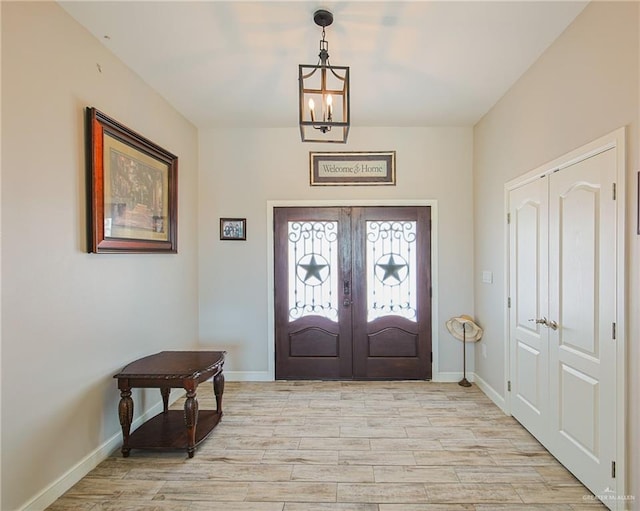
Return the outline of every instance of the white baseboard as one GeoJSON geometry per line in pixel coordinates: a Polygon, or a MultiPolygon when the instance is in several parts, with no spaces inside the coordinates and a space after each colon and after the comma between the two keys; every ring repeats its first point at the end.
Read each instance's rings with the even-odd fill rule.
{"type": "MultiPolygon", "coordinates": [[[[59,478],[20,508],[18,511],[42,511],[50,505],[84,477],[99,464],[111,455],[122,443],[122,433],[119,432],[108,439],[101,445],[86,456],[59,478]]],[[[163,403],[160,401],[132,422],[131,430],[133,430],[162,411],[163,403]]],[[[171,394],[170,402],[171,404],[185,395],[180,392],[175,392],[171,394]]]]}
{"type": "Polygon", "coordinates": [[[257,382],[274,381],[274,376],[268,371],[230,371],[224,370],[225,381],[255,381],[257,382]]]}
{"type": "MultiPolygon", "coordinates": [[[[475,383],[482,392],[507,415],[510,415],[507,403],[504,397],[499,394],[496,390],[477,374],[468,372],[466,375],[468,381],[475,383]]],[[[463,372],[440,372],[442,373],[435,374],[432,381],[437,382],[457,382],[461,380],[463,376],[463,372]]]]}
{"type": "MultiPolygon", "coordinates": [[[[460,381],[463,377],[463,372],[440,372],[433,375],[432,381],[434,382],[451,383],[460,381]]],[[[475,374],[473,373],[467,372],[466,375],[468,381],[473,382],[475,381],[475,374]]]]}
{"type": "Polygon", "coordinates": [[[510,415],[505,398],[498,393],[497,391],[478,375],[474,375],[475,377],[475,382],[477,385],[489,399],[491,399],[505,414],[510,415]]]}
{"type": "Polygon", "coordinates": [[[104,460],[120,445],[121,439],[121,433],[112,437],[84,458],[25,505],[19,511],[40,511],[44,510],[73,486],[104,460]]]}
{"type": "MultiPolygon", "coordinates": [[[[510,415],[505,398],[498,393],[493,387],[489,385],[486,381],[476,374],[467,372],[466,376],[468,381],[475,383],[481,391],[499,407],[505,414],[510,415]]],[[[432,381],[437,382],[457,382],[461,380],[463,376],[463,372],[439,372],[441,373],[435,374],[432,381]]]]}
{"type": "MultiPolygon", "coordinates": [[[[229,381],[264,382],[275,381],[274,376],[268,371],[230,371],[224,370],[225,381],[229,381]]],[[[463,377],[463,372],[441,372],[434,375],[432,381],[437,382],[459,382],[463,377]]],[[[474,373],[467,373],[466,376],[469,381],[474,382],[476,377],[474,373]]]]}

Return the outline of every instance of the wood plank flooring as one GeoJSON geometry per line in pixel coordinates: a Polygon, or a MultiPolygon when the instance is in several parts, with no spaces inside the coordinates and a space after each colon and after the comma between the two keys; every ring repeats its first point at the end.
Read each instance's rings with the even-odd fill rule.
{"type": "MultiPolygon", "coordinates": [[[[514,420],[505,415],[478,388],[430,382],[284,382],[250,383],[228,382],[225,389],[222,421],[190,460],[183,451],[162,453],[133,450],[126,460],[117,451],[48,508],[52,511],[346,511],[582,511],[606,508],[514,420]]],[[[198,387],[199,409],[216,408],[211,383],[198,387]]],[[[183,405],[182,398],[171,407],[179,410],[183,405]]]]}

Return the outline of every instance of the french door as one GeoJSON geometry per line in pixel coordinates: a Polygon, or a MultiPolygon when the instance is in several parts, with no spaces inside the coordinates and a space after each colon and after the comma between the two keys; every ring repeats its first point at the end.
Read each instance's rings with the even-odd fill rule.
{"type": "Polygon", "coordinates": [[[431,312],[430,207],[329,207],[324,208],[278,208],[274,210],[275,311],[276,379],[431,379],[431,312]]]}

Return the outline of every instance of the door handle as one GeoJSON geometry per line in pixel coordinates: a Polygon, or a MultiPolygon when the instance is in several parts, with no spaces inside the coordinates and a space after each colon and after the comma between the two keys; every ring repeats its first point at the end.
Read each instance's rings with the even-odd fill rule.
{"type": "Polygon", "coordinates": [[[534,322],[537,324],[541,324],[555,331],[559,328],[559,324],[555,321],[553,320],[549,320],[545,317],[541,318],[543,319],[530,319],[527,321],[534,322]]]}
{"type": "Polygon", "coordinates": [[[343,283],[343,291],[344,295],[343,306],[345,307],[349,307],[352,303],[349,297],[351,289],[351,284],[350,280],[344,280],[343,283]]]}

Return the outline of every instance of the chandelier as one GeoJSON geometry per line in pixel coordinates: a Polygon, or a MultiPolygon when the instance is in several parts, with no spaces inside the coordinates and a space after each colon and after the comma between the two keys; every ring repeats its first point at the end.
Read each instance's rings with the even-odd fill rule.
{"type": "Polygon", "coordinates": [[[346,143],[350,125],[349,86],[349,67],[341,66],[332,66],[329,62],[328,43],[325,39],[325,28],[333,23],[333,14],[326,10],[319,10],[314,13],[314,22],[322,28],[322,38],[320,42],[319,60],[317,65],[299,65],[299,123],[302,142],[346,143]]]}

